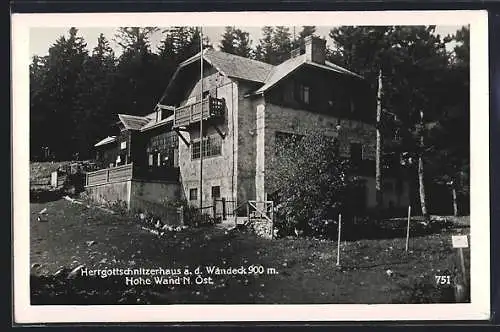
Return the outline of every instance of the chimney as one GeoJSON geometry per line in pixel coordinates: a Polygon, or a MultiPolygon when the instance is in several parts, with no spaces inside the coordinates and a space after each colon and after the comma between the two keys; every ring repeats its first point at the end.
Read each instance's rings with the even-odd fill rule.
{"type": "Polygon", "coordinates": [[[326,40],[320,38],[315,36],[307,36],[304,40],[305,46],[306,61],[311,61],[320,64],[325,64],[326,52],[326,40]]]}

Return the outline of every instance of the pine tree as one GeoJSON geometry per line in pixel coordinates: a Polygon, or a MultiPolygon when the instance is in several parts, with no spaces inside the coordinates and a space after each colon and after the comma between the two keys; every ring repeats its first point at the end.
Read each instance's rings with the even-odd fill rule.
{"type": "Polygon", "coordinates": [[[272,64],[279,64],[289,59],[290,57],[292,46],[291,39],[291,35],[288,27],[282,26],[277,26],[274,31],[272,39],[273,51],[273,55],[272,64]]]}
{"type": "Polygon", "coordinates": [[[314,26],[302,26],[302,28],[297,37],[294,32],[292,44],[293,50],[302,46],[304,42],[304,39],[309,36],[315,35],[316,31],[316,27],[314,26]]]}
{"type": "Polygon", "coordinates": [[[249,33],[233,27],[226,27],[219,46],[222,51],[233,54],[248,58],[252,57],[251,40],[250,42],[249,33]]]}
{"type": "Polygon", "coordinates": [[[47,102],[47,91],[44,87],[46,75],[46,58],[37,56],[33,56],[30,66],[30,155],[33,160],[43,160],[44,156],[44,152],[43,148],[47,146],[46,136],[43,129],[48,125],[47,121],[50,114],[46,104],[47,102]]]}
{"type": "Polygon", "coordinates": [[[235,41],[235,29],[234,27],[226,26],[225,30],[219,45],[221,51],[228,53],[235,54],[236,50],[235,41]]]}
{"type": "Polygon", "coordinates": [[[48,111],[45,115],[45,125],[43,129],[45,145],[52,151],[57,159],[67,159],[72,157],[75,152],[74,147],[76,139],[75,124],[73,115],[75,103],[75,99],[78,92],[76,83],[84,63],[88,56],[85,40],[77,35],[78,31],[76,28],[70,28],[68,38],[62,36],[56,40],[55,44],[51,46],[45,64],[45,72],[43,82],[39,92],[43,99],[38,101],[44,105],[35,105],[35,107],[42,107],[48,111]]]}
{"type": "Polygon", "coordinates": [[[404,137],[404,146],[398,148],[413,156],[418,163],[415,167],[419,184],[420,203],[423,215],[428,219],[426,183],[431,176],[425,176],[429,157],[429,151],[432,147],[427,139],[429,135],[428,126],[443,114],[444,104],[452,102],[447,98],[442,97],[447,94],[444,90],[443,80],[449,70],[449,60],[443,40],[435,34],[433,26],[400,26],[388,27],[343,27],[332,29],[329,36],[333,38],[337,53],[348,68],[362,74],[375,88],[377,73],[381,69],[383,74],[382,110],[390,110],[396,114],[398,121],[390,125],[386,115],[382,113],[382,121],[378,124],[383,136],[390,138],[393,129],[397,129],[404,137]]]}
{"type": "Polygon", "coordinates": [[[264,26],[262,29],[263,38],[259,40],[259,43],[256,47],[255,54],[256,60],[257,60],[273,64],[274,60],[273,36],[274,32],[274,28],[270,26],[264,26]]]}
{"type": "Polygon", "coordinates": [[[109,134],[110,125],[114,118],[112,106],[111,93],[113,86],[115,71],[115,58],[114,53],[107,40],[102,33],[98,38],[97,45],[93,50],[92,54],[85,62],[77,82],[78,92],[75,102],[74,119],[76,125],[78,151],[81,158],[87,158],[91,157],[92,146],[99,139],[109,134]]]}
{"type": "Polygon", "coordinates": [[[115,37],[118,44],[123,48],[123,52],[118,61],[116,78],[113,91],[113,109],[125,113],[136,115],[144,115],[153,111],[158,97],[162,92],[164,88],[162,79],[158,74],[160,71],[158,67],[158,55],[151,52],[150,38],[152,34],[158,32],[158,28],[149,27],[143,28],[131,27],[129,28],[119,28],[115,37]]]}

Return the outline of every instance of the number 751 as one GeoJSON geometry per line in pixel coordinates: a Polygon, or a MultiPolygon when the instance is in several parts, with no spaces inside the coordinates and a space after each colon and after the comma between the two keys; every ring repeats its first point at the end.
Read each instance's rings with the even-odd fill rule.
{"type": "Polygon", "coordinates": [[[451,283],[451,279],[449,275],[444,276],[440,275],[436,275],[435,278],[437,286],[438,285],[450,285],[451,283]]]}

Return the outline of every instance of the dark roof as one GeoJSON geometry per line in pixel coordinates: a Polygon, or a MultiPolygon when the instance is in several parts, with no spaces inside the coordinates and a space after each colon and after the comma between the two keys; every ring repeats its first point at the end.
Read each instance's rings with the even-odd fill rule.
{"type": "MultiPolygon", "coordinates": [[[[214,67],[219,71],[227,76],[250,81],[265,83],[274,66],[270,64],[232,54],[207,48],[204,52],[204,60],[214,67]]],[[[189,64],[199,59],[201,54],[199,53],[181,63],[180,68],[189,64]]]]}
{"type": "MultiPolygon", "coordinates": [[[[252,94],[264,93],[264,92],[286,77],[298,68],[305,65],[313,66],[325,70],[362,79],[363,77],[342,67],[327,61],[323,64],[318,63],[306,60],[306,55],[304,54],[291,58],[284,62],[276,66],[259,61],[212,49],[206,49],[203,53],[204,60],[226,76],[264,84],[252,94]]],[[[200,60],[200,52],[180,64],[173,76],[167,88],[166,92],[167,94],[180,71],[185,67],[200,60]]]]}
{"type": "Polygon", "coordinates": [[[274,67],[272,72],[269,76],[264,85],[254,92],[254,94],[258,94],[266,91],[280,81],[296,70],[304,65],[308,65],[316,67],[341,74],[350,76],[358,78],[364,78],[359,75],[344,68],[334,64],[328,61],[325,61],[325,64],[321,64],[314,62],[306,60],[306,56],[307,55],[303,54],[292,58],[274,67]]]}
{"type": "Polygon", "coordinates": [[[135,130],[139,130],[151,120],[145,117],[122,114],[118,114],[120,121],[124,126],[126,129],[135,130]]]}
{"type": "Polygon", "coordinates": [[[254,93],[261,93],[265,91],[287,76],[301,66],[305,61],[305,55],[301,55],[290,59],[274,67],[268,78],[263,86],[254,93]]]}

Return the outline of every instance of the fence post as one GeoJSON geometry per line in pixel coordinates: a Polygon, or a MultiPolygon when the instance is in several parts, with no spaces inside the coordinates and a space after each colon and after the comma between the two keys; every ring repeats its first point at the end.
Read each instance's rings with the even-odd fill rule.
{"type": "Polygon", "coordinates": [[[222,219],[225,220],[227,219],[226,208],[226,200],[223,196],[222,201],[222,219]]]}
{"type": "Polygon", "coordinates": [[[179,221],[181,226],[184,226],[184,210],[183,212],[184,207],[182,206],[180,206],[177,210],[179,221]]]}
{"type": "Polygon", "coordinates": [[[342,220],[342,216],[339,212],[338,221],[338,231],[337,248],[337,260],[336,265],[339,266],[340,264],[340,253],[341,231],[342,220]]]}
{"type": "Polygon", "coordinates": [[[409,242],[410,225],[411,215],[411,204],[410,206],[409,204],[408,209],[407,225],[406,240],[405,251],[408,252],[409,242]]]}
{"type": "Polygon", "coordinates": [[[51,173],[51,186],[55,188],[57,188],[58,184],[58,173],[59,172],[55,171],[51,173]]]}

